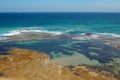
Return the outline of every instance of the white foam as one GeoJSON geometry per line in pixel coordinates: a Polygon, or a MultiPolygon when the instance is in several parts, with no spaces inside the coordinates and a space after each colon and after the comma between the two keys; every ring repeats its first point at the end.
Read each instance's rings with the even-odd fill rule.
{"type": "Polygon", "coordinates": [[[120,35],[115,34],[111,33],[98,33],[99,35],[106,36],[116,37],[117,38],[118,37],[119,39],[120,35]]]}
{"type": "Polygon", "coordinates": [[[5,37],[0,37],[0,40],[7,40],[9,38],[5,37]]]}
{"type": "Polygon", "coordinates": [[[120,38],[120,35],[109,33],[92,33],[89,35],[86,34],[88,33],[82,33],[76,36],[73,36],[72,39],[83,40],[89,40],[98,39],[102,39],[105,38],[103,39],[108,38],[120,38]]]}
{"type": "Polygon", "coordinates": [[[97,35],[92,33],[89,35],[86,34],[86,33],[82,33],[78,35],[72,38],[72,39],[83,40],[87,40],[98,39],[100,37],[97,35]]]}
{"type": "Polygon", "coordinates": [[[27,30],[14,30],[2,35],[3,36],[10,36],[21,35],[21,33],[33,33],[31,32],[36,33],[46,33],[54,35],[59,35],[63,33],[61,32],[56,31],[52,31],[40,30],[29,30],[25,29],[27,30]]]}
{"type": "Polygon", "coordinates": [[[11,32],[1,35],[4,36],[12,36],[20,34],[20,31],[19,30],[15,30],[13,31],[9,31],[11,32]]]}
{"type": "Polygon", "coordinates": [[[67,33],[69,32],[76,31],[71,29],[69,30],[64,31],[67,33]]]}
{"type": "MultiPolygon", "coordinates": [[[[120,35],[109,33],[82,33],[77,35],[73,35],[72,34],[71,39],[82,40],[88,40],[97,39],[110,38],[120,38],[120,35]]],[[[24,35],[24,33],[31,33],[29,34],[35,33],[40,34],[41,33],[45,33],[55,35],[60,35],[67,32],[71,31],[73,30],[68,30],[64,32],[54,31],[40,30],[33,30],[29,29],[25,29],[23,30],[14,30],[2,35],[2,37],[0,39],[3,39],[3,37],[10,36],[24,35]]]]}

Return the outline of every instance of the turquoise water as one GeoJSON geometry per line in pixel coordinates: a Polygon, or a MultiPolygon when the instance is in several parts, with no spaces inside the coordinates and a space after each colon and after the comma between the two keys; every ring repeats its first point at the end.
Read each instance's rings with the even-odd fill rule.
{"type": "Polygon", "coordinates": [[[99,33],[107,33],[120,34],[120,13],[0,13],[0,33],[3,34],[11,32],[9,31],[20,30],[28,29],[33,30],[38,30],[55,31],[67,33],[73,34],[84,33],[90,32],[99,33]]]}

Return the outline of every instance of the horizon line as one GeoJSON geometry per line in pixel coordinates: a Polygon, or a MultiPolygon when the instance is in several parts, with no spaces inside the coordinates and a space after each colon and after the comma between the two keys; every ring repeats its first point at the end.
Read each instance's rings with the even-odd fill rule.
{"type": "Polygon", "coordinates": [[[34,12],[30,11],[27,12],[23,11],[19,12],[13,11],[11,12],[0,12],[1,13],[120,13],[120,12],[111,12],[107,11],[109,12],[105,11],[107,12],[101,12],[103,11],[99,12],[99,11],[94,12],[90,11],[92,12],[88,11],[89,12],[85,11],[79,11],[81,12],[77,11],[79,12],[75,11],[77,12],[73,11],[75,12],[69,11],[70,12],[60,11],[55,11],[57,12],[53,11],[49,12],[51,11],[46,12],[48,11],[38,12],[36,12],[32,11],[34,12]]]}

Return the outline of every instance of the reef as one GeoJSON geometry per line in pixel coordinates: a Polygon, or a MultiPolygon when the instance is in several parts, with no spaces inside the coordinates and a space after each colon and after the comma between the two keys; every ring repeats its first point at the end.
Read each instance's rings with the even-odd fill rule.
{"type": "Polygon", "coordinates": [[[73,66],[75,67],[62,66],[56,63],[52,62],[51,63],[50,57],[46,54],[44,53],[31,50],[15,48],[12,48],[12,49],[8,51],[9,55],[0,55],[0,80],[117,80],[114,77],[110,76],[106,76],[99,73],[97,73],[84,66],[73,66]]]}

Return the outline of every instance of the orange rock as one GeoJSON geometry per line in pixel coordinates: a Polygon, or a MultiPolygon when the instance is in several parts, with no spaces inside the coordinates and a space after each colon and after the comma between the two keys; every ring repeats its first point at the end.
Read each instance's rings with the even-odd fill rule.
{"type": "Polygon", "coordinates": [[[117,48],[120,49],[120,45],[118,45],[117,48]]]}
{"type": "Polygon", "coordinates": [[[106,76],[104,76],[100,74],[90,71],[90,70],[83,66],[77,66],[74,68],[72,68],[72,72],[68,67],[64,67],[56,63],[51,63],[49,59],[50,59],[48,55],[35,51],[23,49],[14,48],[8,52],[12,55],[0,55],[0,73],[2,73],[1,77],[0,75],[0,80],[115,80],[114,78],[106,76]]]}

